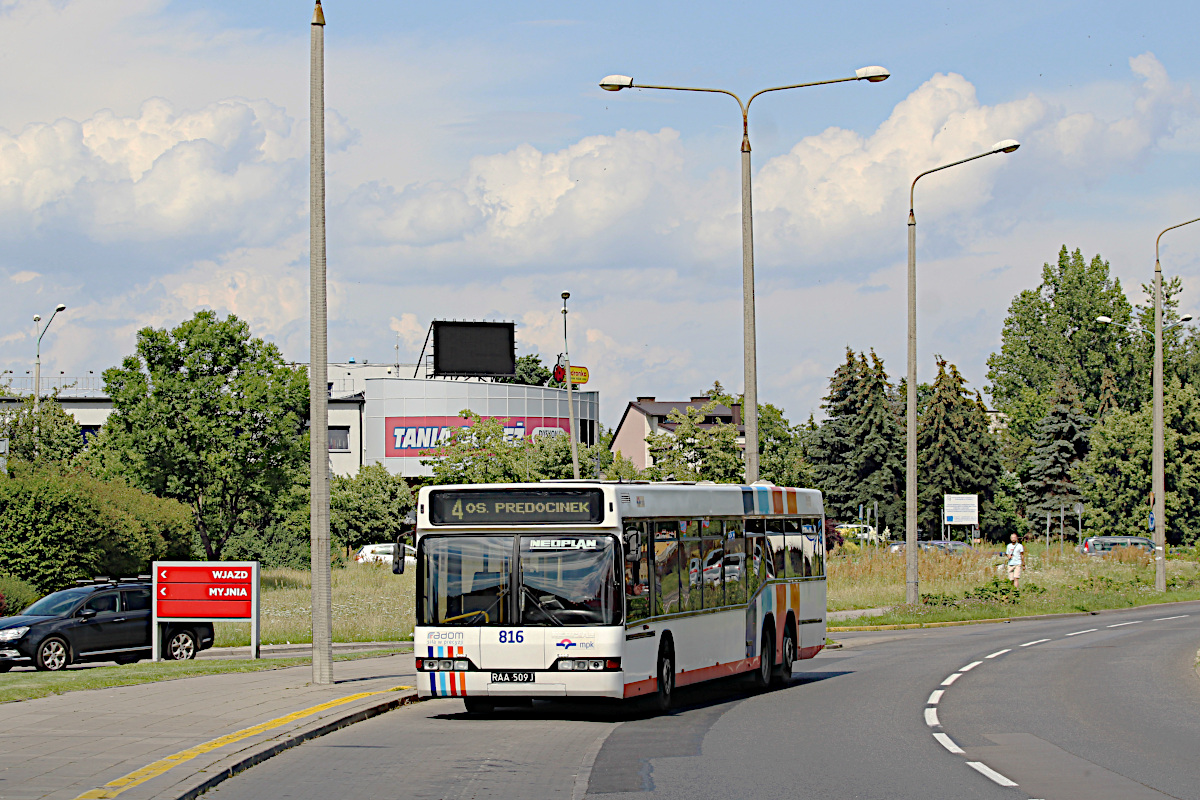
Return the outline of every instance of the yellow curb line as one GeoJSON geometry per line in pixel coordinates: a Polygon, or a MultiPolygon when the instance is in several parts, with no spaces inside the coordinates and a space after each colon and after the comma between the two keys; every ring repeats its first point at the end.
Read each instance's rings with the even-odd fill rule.
{"type": "Polygon", "coordinates": [[[1014,618],[994,618],[990,619],[921,623],[868,626],[827,627],[827,631],[839,632],[852,631],[875,631],[898,630],[957,626],[990,623],[1011,622],[1014,618]]]}
{"type": "Polygon", "coordinates": [[[395,691],[412,690],[412,686],[397,686],[386,690],[358,693],[321,704],[232,733],[195,746],[166,757],[110,782],[97,789],[90,790],[78,796],[75,800],[100,800],[116,797],[124,791],[137,786],[201,755],[306,717],[367,697],[395,691]]]}

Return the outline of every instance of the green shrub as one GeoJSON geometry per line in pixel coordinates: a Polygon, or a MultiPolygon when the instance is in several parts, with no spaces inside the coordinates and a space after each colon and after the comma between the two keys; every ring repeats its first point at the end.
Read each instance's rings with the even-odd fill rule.
{"type": "Polygon", "coordinates": [[[36,587],[27,582],[6,574],[0,574],[0,616],[11,616],[16,615],[40,598],[42,595],[36,587]]]}
{"type": "Polygon", "coordinates": [[[10,479],[0,478],[0,569],[47,592],[72,586],[75,580],[101,575],[120,577],[146,571],[154,559],[191,557],[192,531],[189,509],[178,502],[153,497],[120,481],[104,481],[83,473],[64,474],[54,469],[38,469],[20,464],[10,479]]]}

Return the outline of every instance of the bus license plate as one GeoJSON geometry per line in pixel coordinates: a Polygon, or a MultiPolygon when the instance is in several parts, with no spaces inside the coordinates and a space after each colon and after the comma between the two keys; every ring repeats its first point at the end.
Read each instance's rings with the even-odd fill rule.
{"type": "Polygon", "coordinates": [[[530,683],[534,682],[534,672],[530,671],[491,671],[491,683],[530,683]]]}

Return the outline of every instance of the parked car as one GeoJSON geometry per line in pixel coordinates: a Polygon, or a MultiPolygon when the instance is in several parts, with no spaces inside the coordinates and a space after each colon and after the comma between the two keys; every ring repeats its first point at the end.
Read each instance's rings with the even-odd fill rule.
{"type": "Polygon", "coordinates": [[[1101,556],[1119,547],[1130,547],[1143,549],[1150,554],[1154,554],[1154,545],[1152,541],[1144,537],[1130,536],[1095,536],[1086,538],[1082,544],[1076,549],[1082,554],[1094,556],[1101,556]]]}
{"type": "MultiPolygon", "coordinates": [[[[89,661],[114,661],[125,665],[151,656],[151,586],[148,582],[99,580],[50,594],[28,607],[19,615],[0,618],[0,674],[15,666],[32,664],[38,670],[59,671],[73,663],[89,661]]],[[[198,651],[211,647],[215,638],[212,622],[179,622],[168,625],[163,642],[163,656],[171,660],[193,659],[198,651]]]]}
{"type": "MultiPolygon", "coordinates": [[[[374,544],[361,547],[354,555],[354,561],[362,563],[381,563],[392,564],[395,548],[395,543],[388,543],[384,544],[374,544]]],[[[415,548],[409,545],[404,545],[406,565],[415,565],[416,561],[415,548]]]]}
{"type": "Polygon", "coordinates": [[[933,548],[952,555],[962,555],[968,552],[974,552],[974,548],[967,543],[955,540],[947,540],[943,539],[928,542],[933,548]]]}
{"type": "MultiPolygon", "coordinates": [[[[886,552],[891,553],[904,553],[906,543],[902,541],[898,542],[892,542],[887,545],[886,552]]],[[[918,540],[918,551],[933,551],[939,549],[934,542],[923,540],[918,540]]]]}

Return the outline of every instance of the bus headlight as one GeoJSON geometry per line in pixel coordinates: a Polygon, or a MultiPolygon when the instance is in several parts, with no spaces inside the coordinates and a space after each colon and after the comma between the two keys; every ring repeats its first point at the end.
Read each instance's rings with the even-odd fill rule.
{"type": "Polygon", "coordinates": [[[464,659],[454,660],[453,668],[457,671],[465,671],[469,669],[469,662],[464,659]]]}

